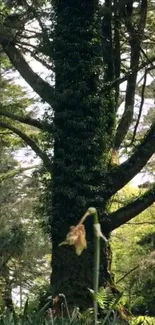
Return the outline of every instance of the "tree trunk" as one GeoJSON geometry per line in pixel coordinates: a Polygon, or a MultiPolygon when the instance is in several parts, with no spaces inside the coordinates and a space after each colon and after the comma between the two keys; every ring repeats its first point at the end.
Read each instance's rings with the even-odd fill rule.
{"type": "MultiPolygon", "coordinates": [[[[74,247],[70,246],[59,247],[54,244],[53,251],[53,265],[52,284],[53,294],[56,295],[59,293],[65,294],[69,306],[72,310],[77,305],[81,311],[86,309],[92,305],[93,301],[89,289],[93,289],[93,285],[94,255],[94,243],[93,238],[89,239],[87,244],[88,244],[87,250],[82,252],[81,256],[76,256],[74,247]]],[[[109,253],[108,247],[103,244],[101,248],[101,252],[102,260],[101,258],[100,280],[99,285],[103,286],[112,282],[110,271],[111,259],[109,253]]]]}
{"type": "MultiPolygon", "coordinates": [[[[86,229],[88,241],[88,249],[79,257],[75,256],[74,247],[57,247],[65,238],[71,225],[76,225],[88,207],[93,206],[98,209],[101,224],[106,216],[105,209],[107,203],[104,199],[105,187],[104,183],[110,160],[110,151],[113,141],[113,133],[115,121],[115,107],[112,94],[108,94],[102,91],[104,66],[103,57],[103,47],[101,33],[102,28],[99,16],[99,6],[97,0],[60,0],[54,2],[55,17],[56,21],[54,33],[53,50],[53,56],[55,61],[56,89],[54,112],[55,133],[54,148],[53,189],[53,203],[51,228],[52,232],[53,252],[52,256],[53,263],[52,284],[54,294],[61,293],[65,294],[70,304],[79,305],[83,308],[88,307],[90,300],[88,290],[93,284],[93,228],[91,216],[86,223],[86,229]]],[[[109,260],[107,250],[103,246],[101,257],[101,273],[100,284],[103,285],[109,278],[108,268],[109,260]]]]}

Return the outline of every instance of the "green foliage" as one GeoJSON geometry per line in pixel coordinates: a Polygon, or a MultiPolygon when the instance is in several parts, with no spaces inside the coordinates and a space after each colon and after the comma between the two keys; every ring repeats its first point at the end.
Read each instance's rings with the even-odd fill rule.
{"type": "MultiPolygon", "coordinates": [[[[74,310],[70,318],[64,317],[62,312],[61,317],[55,317],[52,313],[50,306],[52,301],[50,299],[40,310],[36,310],[34,314],[29,307],[29,300],[27,300],[24,307],[22,314],[15,313],[13,314],[9,312],[4,312],[0,317],[0,325],[70,325],[68,324],[77,325],[94,325],[93,316],[93,310],[89,309],[85,312],[81,314],[78,310],[74,310]]],[[[120,317],[116,313],[111,315],[113,316],[109,318],[109,312],[108,310],[104,318],[100,316],[99,324],[104,325],[154,325],[154,319],[150,317],[143,317],[141,316],[137,318],[134,317],[128,321],[120,319],[120,317]]],[[[105,293],[101,295],[104,296],[105,298],[105,293]]]]}
{"type": "MultiPolygon", "coordinates": [[[[154,293],[155,283],[154,260],[154,232],[155,210],[154,206],[152,206],[129,223],[123,226],[114,233],[112,237],[113,261],[112,269],[115,274],[115,278],[116,282],[120,288],[124,293],[124,299],[129,308],[132,310],[133,314],[144,315],[148,314],[154,317],[154,293]]],[[[134,194],[134,189],[128,187],[128,192],[129,190],[134,194]]],[[[120,198],[121,200],[121,193],[120,198]]]]}
{"type": "Polygon", "coordinates": [[[112,308],[110,307],[115,307],[116,303],[117,303],[117,299],[112,292],[110,288],[111,287],[105,287],[107,288],[101,287],[99,290],[99,291],[96,297],[98,303],[100,308],[105,312],[106,312],[110,309],[112,308]]]}
{"type": "MultiPolygon", "coordinates": [[[[40,184],[36,173],[32,174],[30,168],[21,168],[20,162],[15,159],[16,149],[23,148],[22,142],[13,136],[11,132],[2,129],[0,135],[0,190],[1,194],[0,199],[0,222],[1,226],[0,231],[0,311],[6,307],[13,309],[12,294],[20,289],[20,301],[21,307],[26,295],[30,291],[32,296],[36,293],[36,288],[47,283],[49,276],[50,254],[50,247],[48,238],[42,231],[38,215],[35,210],[35,206],[38,205],[40,184]]],[[[0,91],[1,97],[0,110],[7,111],[11,113],[17,113],[21,116],[27,115],[32,117],[32,111],[26,112],[29,105],[33,103],[32,99],[27,97],[26,92],[19,86],[13,83],[7,75],[7,69],[11,69],[7,62],[6,57],[1,57],[2,60],[0,84],[0,91]]],[[[21,129],[29,131],[29,135],[34,137],[39,136],[38,131],[34,131],[34,128],[21,126],[21,129]]],[[[7,117],[2,117],[0,120],[18,127],[17,122],[9,121],[7,117]]]]}
{"type": "Polygon", "coordinates": [[[137,318],[133,318],[132,323],[131,321],[131,325],[154,325],[155,323],[155,318],[153,318],[146,316],[140,316],[137,318]]]}
{"type": "Polygon", "coordinates": [[[107,322],[115,323],[117,319],[120,323],[121,324],[129,324],[129,322],[131,318],[131,316],[129,312],[125,307],[123,304],[123,301],[121,301],[122,293],[121,294],[118,290],[115,294],[113,293],[111,288],[110,287],[106,287],[104,288],[100,288],[98,293],[96,297],[98,303],[101,310],[101,316],[102,318],[104,314],[104,317],[102,323],[103,324],[107,324],[107,322]]]}
{"type": "MultiPolygon", "coordinates": [[[[25,175],[21,176],[8,178],[0,182],[0,187],[1,193],[0,202],[1,206],[0,215],[1,226],[0,233],[0,271],[1,285],[0,292],[4,298],[6,286],[10,285],[10,294],[13,289],[21,286],[24,291],[30,291],[33,296],[33,289],[35,295],[36,288],[42,285],[48,281],[49,274],[50,254],[50,249],[48,239],[43,233],[33,207],[36,205],[39,194],[37,188],[39,184],[35,176],[28,177],[25,175]],[[10,273],[11,275],[11,282],[10,279],[10,273]]],[[[0,155],[2,156],[0,167],[2,174],[13,168],[17,163],[10,152],[5,147],[1,145],[0,155]]]]}
{"type": "MultiPolygon", "coordinates": [[[[7,57],[4,53],[0,54],[1,69],[0,72],[0,96],[1,100],[0,105],[0,113],[5,112],[17,115],[21,117],[34,117],[36,112],[36,108],[34,104],[38,104],[36,100],[34,102],[34,97],[28,93],[26,89],[22,88],[17,82],[16,78],[12,79],[12,75],[14,72],[13,68],[10,62],[7,57]]],[[[31,126],[22,124],[17,121],[6,116],[2,114],[1,117],[1,122],[4,122],[9,125],[16,127],[22,131],[27,133],[28,136],[35,140],[39,143],[40,139],[40,134],[39,130],[31,126]]],[[[25,143],[16,135],[11,133],[13,132],[1,128],[1,136],[6,146],[13,150],[25,147],[25,143]]]]}

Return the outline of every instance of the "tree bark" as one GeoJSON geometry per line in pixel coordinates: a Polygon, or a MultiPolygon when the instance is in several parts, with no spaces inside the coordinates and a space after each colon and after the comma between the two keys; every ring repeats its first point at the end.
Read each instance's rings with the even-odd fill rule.
{"type": "MultiPolygon", "coordinates": [[[[93,246],[94,248],[94,242],[93,237],[88,240],[88,245],[86,250],[80,256],[76,256],[74,247],[68,246],[57,247],[54,241],[52,260],[53,272],[51,280],[52,288],[53,295],[55,296],[59,293],[63,293],[66,297],[69,308],[72,310],[77,306],[83,311],[93,305],[93,299],[88,288],[93,289],[93,285],[94,253],[93,246]]],[[[110,272],[111,261],[111,257],[110,246],[106,247],[102,242],[101,253],[102,257],[101,261],[100,276],[99,286],[105,286],[108,284],[112,283],[112,278],[110,272]]]]}
{"type": "MultiPolygon", "coordinates": [[[[55,137],[53,171],[53,194],[51,227],[53,248],[52,261],[53,272],[52,273],[52,281],[53,292],[55,295],[61,292],[66,295],[70,305],[80,305],[81,309],[89,306],[91,299],[89,295],[88,288],[93,286],[93,227],[91,219],[87,221],[86,229],[88,241],[88,248],[80,257],[76,257],[73,247],[57,247],[65,238],[70,226],[77,224],[80,218],[89,206],[95,206],[98,210],[101,222],[105,217],[104,209],[106,204],[101,189],[104,185],[104,176],[108,169],[110,156],[109,151],[112,145],[115,120],[115,107],[112,95],[105,93],[101,95],[102,82],[100,79],[101,70],[103,69],[103,50],[101,38],[101,24],[99,21],[99,8],[98,1],[94,0],[86,0],[82,1],[78,0],[61,0],[54,3],[55,14],[57,18],[53,42],[56,79],[54,113],[55,137]]],[[[100,284],[104,284],[111,279],[108,271],[110,258],[108,253],[103,252],[104,247],[102,248],[101,265],[102,275],[100,279],[100,284]]],[[[110,68],[107,66],[106,71],[110,68]]],[[[105,250],[108,252],[109,248],[105,250]]]]}

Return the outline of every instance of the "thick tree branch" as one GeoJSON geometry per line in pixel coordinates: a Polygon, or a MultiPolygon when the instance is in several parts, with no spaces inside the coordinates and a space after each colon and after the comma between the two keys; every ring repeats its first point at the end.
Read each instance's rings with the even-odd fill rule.
{"type": "Polygon", "coordinates": [[[44,153],[32,139],[21,131],[13,126],[8,124],[4,122],[0,122],[0,127],[3,128],[11,130],[11,131],[19,136],[27,145],[31,147],[31,149],[35,152],[37,156],[41,158],[47,170],[51,173],[52,171],[52,163],[50,159],[49,158],[46,153],[44,153]]]}
{"type": "MultiPolygon", "coordinates": [[[[3,116],[10,118],[13,120],[18,121],[25,124],[32,126],[33,126],[44,131],[52,132],[52,125],[51,125],[46,122],[42,122],[39,120],[32,118],[28,116],[21,116],[8,112],[1,110],[1,106],[0,108],[0,115],[3,116]]],[[[3,108],[4,110],[4,107],[3,108]]]]}
{"type": "Polygon", "coordinates": [[[152,126],[141,143],[138,145],[135,151],[129,159],[120,165],[118,166],[113,168],[109,173],[109,177],[107,177],[106,185],[107,189],[107,196],[111,197],[114,194],[128,183],[131,179],[137,175],[146,164],[153,154],[154,154],[155,150],[155,123],[153,123],[152,126]]]}
{"type": "Polygon", "coordinates": [[[51,106],[53,102],[54,96],[54,88],[51,86],[46,82],[37,74],[33,71],[20,52],[15,46],[12,42],[10,42],[5,39],[0,35],[0,42],[2,46],[4,51],[10,60],[13,65],[25,80],[40,97],[51,106]]]}
{"type": "Polygon", "coordinates": [[[144,194],[138,197],[137,199],[116,211],[112,213],[108,216],[109,226],[110,227],[109,231],[112,231],[124,224],[126,223],[142,212],[155,202],[155,184],[153,187],[144,194]]]}
{"type": "Polygon", "coordinates": [[[137,70],[139,63],[141,47],[141,43],[143,39],[146,18],[147,8],[147,0],[142,0],[141,5],[140,15],[140,19],[138,24],[137,26],[137,30],[133,28],[132,23],[132,18],[133,17],[129,16],[125,19],[125,22],[129,36],[131,49],[131,53],[130,70],[134,72],[129,76],[127,82],[126,96],[125,103],[125,108],[117,130],[115,139],[114,148],[116,150],[118,150],[126,135],[128,131],[133,118],[135,92],[136,88],[137,70]]]}

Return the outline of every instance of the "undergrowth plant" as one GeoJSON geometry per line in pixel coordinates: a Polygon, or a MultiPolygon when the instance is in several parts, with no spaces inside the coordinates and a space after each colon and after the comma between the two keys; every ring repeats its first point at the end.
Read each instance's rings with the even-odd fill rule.
{"type": "MultiPolygon", "coordinates": [[[[47,312],[52,310],[49,308],[50,301],[39,311],[35,314],[32,314],[32,311],[29,311],[28,305],[28,301],[27,299],[22,315],[14,314],[7,311],[6,313],[0,316],[0,325],[94,325],[94,309],[92,308],[88,309],[88,310],[81,314],[78,308],[73,310],[72,314],[67,317],[69,318],[63,318],[63,312],[60,318],[53,316],[51,312],[49,313],[47,312]]],[[[155,325],[155,318],[141,316],[137,318],[135,316],[129,320],[126,316],[122,318],[122,314],[120,320],[120,309],[122,306],[120,303],[120,297],[114,297],[108,288],[100,288],[97,297],[97,302],[99,306],[102,310],[105,316],[102,315],[98,321],[98,325],[155,325]]],[[[122,313],[125,313],[125,309],[122,309],[122,313]]],[[[66,308],[66,306],[63,307],[66,308]]]]}
{"type": "MultiPolygon", "coordinates": [[[[93,309],[89,309],[91,310],[87,310],[84,314],[80,314],[79,316],[79,320],[72,319],[72,320],[61,318],[62,319],[53,318],[53,317],[50,319],[45,316],[45,313],[40,313],[40,312],[35,316],[33,316],[27,312],[24,316],[24,313],[21,317],[17,316],[16,315],[16,319],[12,314],[13,313],[6,312],[6,314],[2,316],[0,316],[0,325],[72,325],[94,325],[94,321],[92,316],[93,314],[93,309]]],[[[137,318],[136,317],[132,318],[128,323],[124,320],[120,320],[116,312],[114,312],[111,318],[107,317],[98,321],[98,325],[127,325],[125,324],[134,325],[153,325],[155,324],[155,320],[154,318],[141,316],[137,318]]],[[[108,315],[108,311],[107,310],[107,314],[106,317],[108,315]]]]}
{"type": "Polygon", "coordinates": [[[54,317],[52,310],[49,306],[51,306],[51,297],[41,310],[35,313],[29,312],[28,300],[26,301],[22,315],[17,315],[13,313],[6,312],[5,314],[0,316],[0,325],[71,325],[112,325],[155,325],[155,319],[148,317],[143,317],[133,318],[122,304],[121,302],[122,292],[114,295],[110,287],[103,287],[99,288],[100,253],[100,237],[106,242],[108,241],[102,233],[96,208],[89,208],[76,226],[72,226],[64,241],[59,245],[74,245],[77,256],[81,254],[83,250],[87,248],[86,236],[85,231],[84,223],[87,217],[91,215],[94,217],[94,233],[95,243],[93,281],[93,290],[89,289],[93,298],[94,306],[82,314],[79,312],[78,308],[73,311],[71,316],[70,314],[66,298],[64,294],[59,294],[60,297],[63,297],[64,302],[62,309],[61,318],[54,317]],[[65,307],[68,317],[67,319],[63,317],[65,307]]]}

